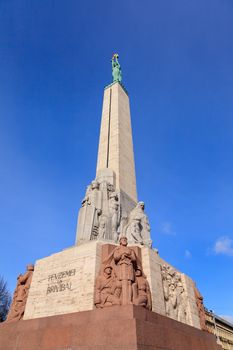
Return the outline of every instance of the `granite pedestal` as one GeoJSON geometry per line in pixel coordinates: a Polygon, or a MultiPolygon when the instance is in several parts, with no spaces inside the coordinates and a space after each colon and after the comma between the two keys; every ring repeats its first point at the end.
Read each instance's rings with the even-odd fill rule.
{"type": "Polygon", "coordinates": [[[166,317],[137,306],[130,305],[126,306],[116,306],[103,309],[47,317],[2,324],[0,326],[0,350],[220,350],[221,348],[216,342],[215,337],[208,333],[166,317]]]}

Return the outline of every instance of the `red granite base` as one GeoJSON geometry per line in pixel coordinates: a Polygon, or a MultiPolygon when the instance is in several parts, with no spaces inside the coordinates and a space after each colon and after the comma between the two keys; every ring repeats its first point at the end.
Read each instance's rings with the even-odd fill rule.
{"type": "Polygon", "coordinates": [[[215,337],[212,335],[155,313],[147,311],[141,307],[129,306],[116,306],[103,309],[48,317],[10,323],[6,323],[0,324],[0,350],[111,350],[220,350],[221,348],[216,343],[215,337]]]}

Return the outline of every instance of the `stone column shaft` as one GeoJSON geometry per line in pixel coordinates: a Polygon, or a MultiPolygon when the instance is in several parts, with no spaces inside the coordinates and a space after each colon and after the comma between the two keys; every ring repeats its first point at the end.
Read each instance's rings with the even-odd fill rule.
{"type": "Polygon", "coordinates": [[[116,173],[116,191],[122,191],[131,198],[134,202],[137,202],[136,180],[134,158],[131,123],[129,102],[129,98],[126,92],[120,83],[116,82],[107,87],[104,92],[101,127],[100,134],[97,167],[97,176],[99,171],[105,168],[110,168],[116,173]]]}

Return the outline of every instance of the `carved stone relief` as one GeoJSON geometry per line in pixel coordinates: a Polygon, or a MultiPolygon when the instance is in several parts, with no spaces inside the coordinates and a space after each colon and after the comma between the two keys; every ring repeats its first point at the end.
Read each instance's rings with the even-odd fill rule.
{"type": "Polygon", "coordinates": [[[133,304],[142,306],[148,309],[148,310],[152,310],[152,304],[150,288],[147,280],[146,277],[140,268],[137,268],[136,272],[135,273],[135,282],[133,285],[133,304]]]}
{"type": "Polygon", "coordinates": [[[116,242],[118,241],[119,234],[118,229],[120,224],[121,218],[121,214],[120,205],[118,201],[118,194],[115,192],[109,192],[109,211],[111,219],[111,232],[113,240],[116,242]]]}
{"type": "Polygon", "coordinates": [[[120,246],[116,247],[102,263],[102,268],[99,275],[96,280],[95,289],[95,298],[94,303],[97,308],[102,308],[114,305],[125,305],[130,304],[139,305],[151,310],[152,305],[150,288],[141,266],[140,260],[135,251],[132,247],[128,247],[127,237],[120,237],[120,246]]]}
{"type": "Polygon", "coordinates": [[[17,278],[17,285],[13,295],[13,299],[12,302],[7,318],[6,322],[17,321],[18,321],[23,318],[24,313],[27,299],[31,282],[34,269],[34,266],[30,264],[30,265],[27,266],[27,271],[22,275],[20,274],[17,278]]]}
{"type": "Polygon", "coordinates": [[[172,318],[184,323],[188,323],[187,316],[187,299],[184,287],[182,282],[180,273],[176,271],[168,265],[162,265],[161,268],[161,272],[163,284],[164,295],[166,315],[172,318]]]}
{"type": "Polygon", "coordinates": [[[111,266],[106,266],[103,271],[101,275],[96,279],[95,292],[95,304],[97,308],[101,308],[114,305],[120,305],[121,285],[117,280],[113,274],[111,266]]]}

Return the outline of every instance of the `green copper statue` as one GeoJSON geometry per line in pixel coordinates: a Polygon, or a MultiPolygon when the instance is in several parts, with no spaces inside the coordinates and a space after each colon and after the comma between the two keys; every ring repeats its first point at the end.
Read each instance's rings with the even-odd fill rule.
{"type": "Polygon", "coordinates": [[[116,52],[114,55],[113,53],[112,60],[112,70],[113,82],[118,82],[116,81],[121,82],[122,80],[122,75],[121,68],[120,64],[118,60],[119,56],[116,52]]]}

